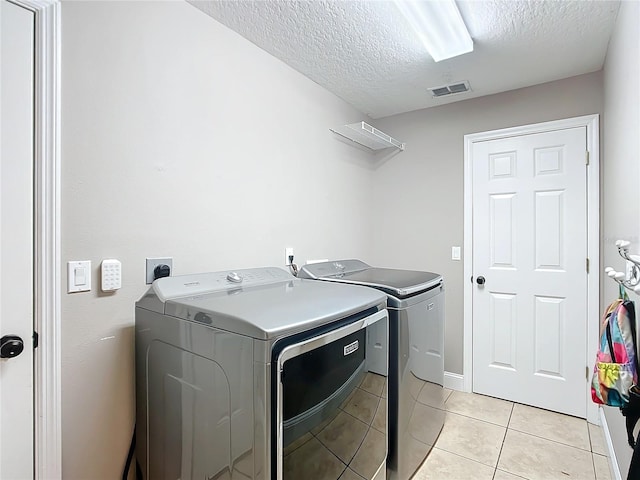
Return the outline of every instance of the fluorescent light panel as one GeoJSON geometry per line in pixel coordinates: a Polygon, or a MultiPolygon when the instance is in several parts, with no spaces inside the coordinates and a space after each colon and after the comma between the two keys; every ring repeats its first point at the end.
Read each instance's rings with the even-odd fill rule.
{"type": "Polygon", "coordinates": [[[394,0],[396,5],[418,35],[433,59],[437,62],[473,51],[473,42],[454,0],[434,0],[410,1],[394,0]]]}

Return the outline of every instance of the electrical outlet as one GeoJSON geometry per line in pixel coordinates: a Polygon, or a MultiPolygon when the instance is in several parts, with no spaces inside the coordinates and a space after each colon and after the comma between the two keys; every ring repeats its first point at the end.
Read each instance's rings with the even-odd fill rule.
{"type": "Polygon", "coordinates": [[[292,263],[292,261],[290,261],[290,257],[293,258],[294,254],[294,249],[291,247],[286,247],[285,250],[285,266],[290,266],[292,263]]]}
{"type": "Polygon", "coordinates": [[[159,257],[157,258],[146,258],[146,284],[151,284],[154,280],[154,269],[159,265],[168,265],[173,274],[172,261],[172,257],[159,257]]]}

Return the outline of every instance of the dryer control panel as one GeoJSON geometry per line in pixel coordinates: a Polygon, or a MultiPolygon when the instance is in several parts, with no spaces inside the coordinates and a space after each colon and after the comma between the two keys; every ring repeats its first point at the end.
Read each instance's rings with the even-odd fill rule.
{"type": "Polygon", "coordinates": [[[169,299],[235,289],[241,286],[246,287],[271,283],[291,281],[296,278],[282,268],[272,267],[245,269],[168,277],[159,279],[154,282],[152,288],[160,300],[165,301],[169,299]]]}

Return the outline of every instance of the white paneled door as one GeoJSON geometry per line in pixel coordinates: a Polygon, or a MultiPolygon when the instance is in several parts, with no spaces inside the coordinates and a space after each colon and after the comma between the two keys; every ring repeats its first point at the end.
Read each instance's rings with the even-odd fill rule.
{"type": "Polygon", "coordinates": [[[0,299],[0,376],[0,479],[33,479],[33,288],[33,135],[34,57],[34,13],[4,0],[0,0],[0,299]]]}
{"type": "Polygon", "coordinates": [[[473,391],[584,418],[586,413],[587,288],[587,202],[586,127],[573,128],[474,143],[472,152],[473,216],[473,391]]]}

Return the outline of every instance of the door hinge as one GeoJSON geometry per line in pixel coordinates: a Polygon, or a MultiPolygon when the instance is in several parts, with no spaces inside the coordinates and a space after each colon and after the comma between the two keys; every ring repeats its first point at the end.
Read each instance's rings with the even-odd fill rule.
{"type": "Polygon", "coordinates": [[[585,369],[585,377],[588,382],[589,379],[589,366],[586,366],[585,369]]]}
{"type": "Polygon", "coordinates": [[[33,334],[33,349],[38,348],[39,344],[39,337],[38,333],[34,331],[33,334]]]}
{"type": "Polygon", "coordinates": [[[589,258],[586,258],[586,272],[589,273],[590,267],[590,263],[589,258]]]}
{"type": "Polygon", "coordinates": [[[586,165],[588,166],[590,163],[590,155],[589,151],[586,151],[586,165]]]}

